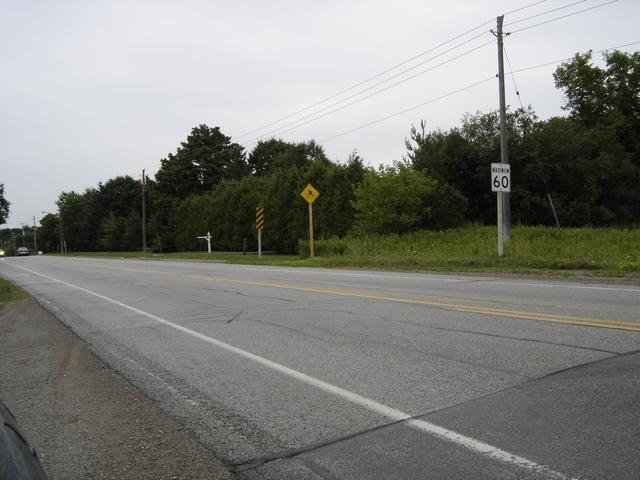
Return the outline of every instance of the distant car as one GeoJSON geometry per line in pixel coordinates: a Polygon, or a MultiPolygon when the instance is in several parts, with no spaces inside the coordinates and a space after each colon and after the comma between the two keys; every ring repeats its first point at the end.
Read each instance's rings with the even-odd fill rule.
{"type": "Polygon", "coordinates": [[[28,248],[26,247],[19,247],[16,252],[17,256],[26,256],[30,255],[30,252],[28,248]]]}
{"type": "Polygon", "coordinates": [[[5,254],[4,250],[0,249],[0,256],[4,256],[5,254]]]}

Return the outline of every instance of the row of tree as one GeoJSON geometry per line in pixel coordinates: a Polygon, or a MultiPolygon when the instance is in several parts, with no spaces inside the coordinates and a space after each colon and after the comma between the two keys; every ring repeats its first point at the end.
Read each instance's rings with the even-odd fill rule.
{"type": "MultiPolygon", "coordinates": [[[[478,113],[465,115],[459,128],[429,131],[425,122],[410,129],[406,158],[390,167],[368,168],[356,152],[343,162],[330,161],[321,146],[312,141],[300,143],[271,139],[259,142],[249,154],[216,127],[196,126],[176,150],[163,159],[155,178],[147,180],[148,241],[154,250],[192,250],[204,247],[196,237],[210,231],[218,249],[242,249],[244,239],[255,245],[255,207],[265,207],[264,248],[288,253],[296,250],[299,238],[306,238],[306,205],[298,194],[309,181],[322,193],[314,208],[318,237],[376,233],[401,233],[426,228],[443,229],[469,222],[488,224],[495,223],[495,198],[489,187],[489,164],[500,159],[498,112],[478,113]]],[[[509,151],[512,168],[512,222],[523,224],[577,226],[637,226],[640,218],[640,52],[629,54],[618,51],[604,55],[605,67],[594,66],[590,53],[577,55],[554,72],[556,86],[565,93],[568,116],[539,120],[530,108],[508,112],[509,151]]],[[[71,250],[133,250],[141,248],[141,182],[122,175],[81,193],[65,192],[58,197],[59,216],[49,214],[41,220],[41,244],[48,250],[57,250],[62,236],[71,250]]]]}

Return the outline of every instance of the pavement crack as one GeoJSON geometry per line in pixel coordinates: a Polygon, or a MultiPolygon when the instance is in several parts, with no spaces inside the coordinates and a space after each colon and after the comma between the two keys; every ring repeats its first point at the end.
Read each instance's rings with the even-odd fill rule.
{"type": "Polygon", "coordinates": [[[440,327],[432,325],[426,325],[402,320],[392,319],[380,314],[368,314],[343,310],[331,310],[336,313],[343,313],[362,316],[378,318],[384,321],[395,322],[422,328],[450,332],[463,333],[471,335],[485,336],[486,337],[520,341],[557,346],[576,349],[616,355],[620,352],[592,347],[587,347],[573,344],[528,338],[506,335],[475,331],[473,330],[459,329],[448,327],[440,327]]]}
{"type": "Polygon", "coordinates": [[[236,319],[241,316],[244,312],[244,310],[242,310],[240,311],[230,319],[225,322],[226,324],[230,324],[231,323],[236,319]]]}
{"type": "Polygon", "coordinates": [[[236,295],[249,298],[258,298],[263,299],[274,300],[287,303],[296,303],[296,301],[291,299],[281,297],[256,295],[250,294],[246,294],[242,292],[225,289],[207,288],[207,290],[224,293],[236,295]]]}
{"type": "Polygon", "coordinates": [[[243,472],[256,469],[264,465],[273,461],[291,458],[316,450],[350,440],[357,437],[381,430],[393,426],[398,425],[414,418],[414,417],[407,418],[386,423],[367,429],[315,443],[278,452],[271,453],[233,464],[232,466],[236,472],[243,472]]]}
{"type": "Polygon", "coordinates": [[[560,342],[556,342],[513,336],[474,331],[472,330],[458,329],[447,327],[439,327],[428,325],[421,325],[411,322],[396,320],[398,322],[430,329],[452,332],[463,333],[494,338],[512,340],[535,343],[564,347],[583,350],[591,351],[616,355],[621,352],[618,352],[602,349],[571,344],[560,342]]]}

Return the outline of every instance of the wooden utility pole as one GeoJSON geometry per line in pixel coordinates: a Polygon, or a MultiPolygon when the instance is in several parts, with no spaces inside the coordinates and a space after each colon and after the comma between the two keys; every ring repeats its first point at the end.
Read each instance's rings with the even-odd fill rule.
{"type": "Polygon", "coordinates": [[[36,221],[35,216],[33,216],[33,227],[34,247],[34,254],[36,255],[38,254],[37,243],[36,223],[36,221]]]}
{"type": "MultiPolygon", "coordinates": [[[[504,15],[497,17],[497,30],[495,34],[497,38],[498,52],[499,103],[500,129],[500,153],[501,159],[500,163],[509,165],[508,148],[507,127],[506,122],[506,107],[505,88],[504,69],[503,46],[503,25],[504,15]]],[[[511,237],[510,232],[510,193],[506,192],[498,192],[497,204],[498,216],[499,244],[509,243],[511,237]]],[[[499,247],[499,255],[502,257],[503,253],[499,247]]]]}
{"type": "Polygon", "coordinates": [[[141,185],[142,207],[142,232],[143,250],[143,254],[146,254],[147,246],[146,223],[146,195],[147,187],[145,173],[145,168],[142,171],[141,185]]]}

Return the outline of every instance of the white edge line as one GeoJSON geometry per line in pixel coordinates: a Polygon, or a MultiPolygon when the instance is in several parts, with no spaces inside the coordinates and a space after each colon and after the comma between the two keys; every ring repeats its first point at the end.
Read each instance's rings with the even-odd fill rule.
{"type": "Polygon", "coordinates": [[[148,318],[210,344],[250,360],[326,392],[342,398],[350,402],[377,413],[393,421],[405,421],[408,426],[430,434],[439,439],[450,442],[471,451],[501,462],[539,473],[547,478],[562,480],[576,480],[550,468],[478,440],[420,419],[414,419],[408,414],[337,386],[331,384],[275,362],[164,319],[152,314],[92,291],[35,271],[22,267],[10,265],[14,267],[42,277],[109,302],[148,318]]]}

